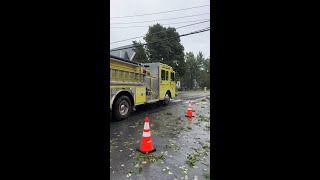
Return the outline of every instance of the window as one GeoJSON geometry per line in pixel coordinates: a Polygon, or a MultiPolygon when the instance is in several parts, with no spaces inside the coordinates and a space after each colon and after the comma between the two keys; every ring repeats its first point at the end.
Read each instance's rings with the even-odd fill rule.
{"type": "Polygon", "coordinates": [[[171,72],[171,81],[175,81],[174,76],[174,72],[171,72]]]}
{"type": "Polygon", "coordinates": [[[161,70],[161,80],[165,80],[165,70],[161,70]]]}
{"type": "Polygon", "coordinates": [[[166,71],[166,80],[168,80],[169,76],[168,71],[166,71]]]}

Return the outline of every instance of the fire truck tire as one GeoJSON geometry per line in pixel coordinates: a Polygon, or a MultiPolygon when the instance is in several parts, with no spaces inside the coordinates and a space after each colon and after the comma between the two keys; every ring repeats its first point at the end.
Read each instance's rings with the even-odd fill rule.
{"type": "Polygon", "coordinates": [[[123,95],[118,98],[117,99],[113,106],[113,114],[116,119],[120,121],[121,120],[127,119],[130,113],[131,113],[132,107],[131,102],[128,96],[123,95]]]}

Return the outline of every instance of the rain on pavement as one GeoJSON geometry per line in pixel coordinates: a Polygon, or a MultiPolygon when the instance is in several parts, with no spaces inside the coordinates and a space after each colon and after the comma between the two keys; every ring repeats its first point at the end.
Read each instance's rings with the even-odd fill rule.
{"type": "Polygon", "coordinates": [[[123,179],[131,179],[135,180],[142,179],[148,180],[177,179],[209,179],[210,175],[210,92],[194,92],[180,94],[166,106],[156,103],[143,106],[138,106],[136,111],[132,113],[129,118],[123,121],[110,121],[110,179],[118,180],[123,179]],[[147,154],[142,154],[135,149],[140,146],[144,123],[146,116],[148,116],[150,125],[153,146],[157,151],[147,154]],[[185,117],[189,100],[193,101],[192,102],[193,117],[185,117]]]}

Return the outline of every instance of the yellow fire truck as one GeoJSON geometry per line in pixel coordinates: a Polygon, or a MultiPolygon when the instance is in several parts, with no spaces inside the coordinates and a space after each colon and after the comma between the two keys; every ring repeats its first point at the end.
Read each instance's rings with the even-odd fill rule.
{"type": "Polygon", "coordinates": [[[122,120],[127,118],[135,106],[160,101],[165,105],[169,104],[171,98],[176,97],[176,90],[175,73],[172,67],[165,64],[159,63],[139,63],[131,61],[111,55],[110,56],[110,110],[114,116],[118,120],[122,120]]]}

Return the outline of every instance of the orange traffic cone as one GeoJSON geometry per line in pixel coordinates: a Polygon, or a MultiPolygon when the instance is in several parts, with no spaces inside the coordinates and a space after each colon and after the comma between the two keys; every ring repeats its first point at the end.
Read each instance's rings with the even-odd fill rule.
{"type": "Polygon", "coordinates": [[[189,101],[188,109],[185,116],[190,117],[195,117],[192,115],[191,102],[192,101],[189,101]]]}
{"type": "Polygon", "coordinates": [[[138,151],[145,154],[148,153],[150,153],[155,151],[157,150],[153,148],[152,144],[151,131],[150,133],[149,120],[147,116],[145,119],[145,121],[144,128],[142,137],[141,142],[140,148],[137,148],[138,151]]]}

